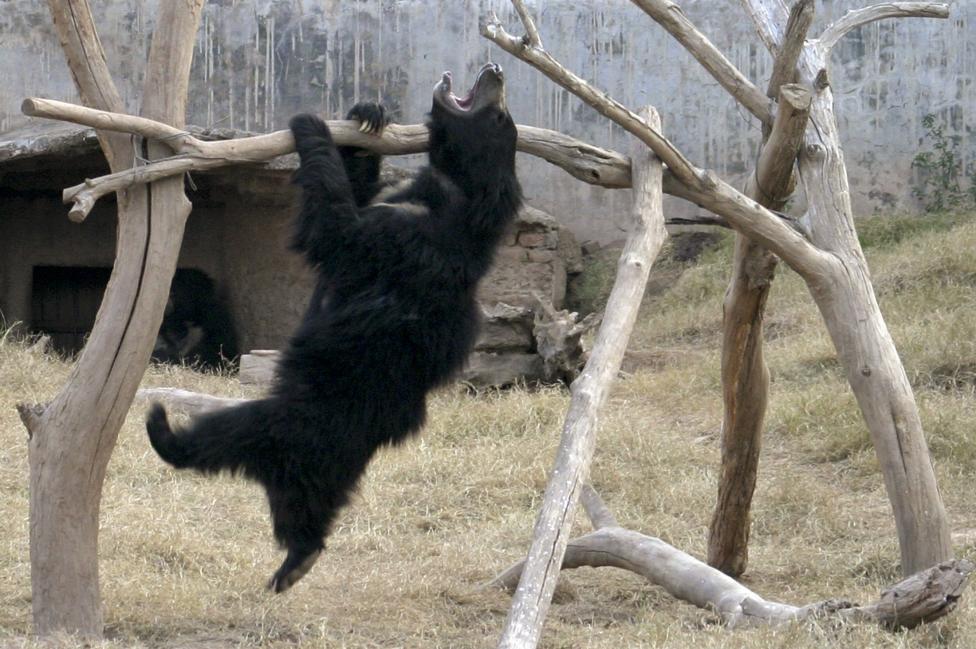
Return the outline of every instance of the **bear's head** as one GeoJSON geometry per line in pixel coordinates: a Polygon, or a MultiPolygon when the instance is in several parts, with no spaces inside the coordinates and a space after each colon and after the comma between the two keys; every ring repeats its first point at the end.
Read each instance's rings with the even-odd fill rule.
{"type": "Polygon", "coordinates": [[[491,62],[481,67],[471,91],[461,99],[452,92],[452,74],[446,71],[433,90],[433,101],[428,123],[430,131],[430,163],[433,168],[449,177],[465,191],[498,184],[514,178],[517,129],[506,107],[504,78],[501,67],[491,62]]]}

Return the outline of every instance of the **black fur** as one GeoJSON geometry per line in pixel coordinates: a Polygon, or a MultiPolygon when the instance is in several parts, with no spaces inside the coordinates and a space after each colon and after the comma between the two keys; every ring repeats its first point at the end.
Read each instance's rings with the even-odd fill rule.
{"type": "MultiPolygon", "coordinates": [[[[284,351],[270,397],[198,416],[185,430],[171,431],[164,409],[156,403],[148,413],[147,428],[153,448],[171,465],[211,473],[229,469],[261,483],[267,490],[275,536],[289,553],[268,586],[281,593],[306,573],[323,548],[324,539],[378,446],[400,442],[424,424],[426,393],[449,380],[464,363],[476,337],[477,313],[474,296],[477,283],[489,268],[498,241],[520,205],[521,195],[514,168],[516,129],[504,106],[500,69],[492,68],[503,101],[479,105],[469,115],[434,102],[430,117],[430,163],[412,183],[375,204],[369,204],[379,191],[379,158],[348,147],[338,151],[325,124],[313,115],[298,115],[290,121],[301,163],[295,178],[304,195],[291,245],[318,270],[318,285],[303,322],[284,351]]],[[[351,117],[383,128],[385,116],[379,107],[366,104],[352,109],[351,117]]]]}
{"type": "Polygon", "coordinates": [[[213,280],[199,269],[177,269],[172,282],[166,310],[153,352],[153,359],[160,362],[184,363],[211,368],[219,368],[235,361],[238,355],[237,338],[231,315],[224,303],[219,297],[213,280]]]}

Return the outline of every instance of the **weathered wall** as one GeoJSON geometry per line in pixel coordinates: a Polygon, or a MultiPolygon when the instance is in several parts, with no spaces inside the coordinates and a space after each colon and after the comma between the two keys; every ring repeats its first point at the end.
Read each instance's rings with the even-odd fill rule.
{"type": "MultiPolygon", "coordinates": [[[[418,121],[429,107],[429,90],[443,69],[453,69],[464,80],[489,56],[506,65],[511,111],[519,122],[558,129],[606,146],[628,148],[628,138],[554,84],[484,41],[477,33],[478,18],[495,10],[514,31],[518,24],[505,0],[373,0],[305,2],[301,0],[219,0],[206,5],[194,66],[189,122],[265,131],[283,127],[291,113],[311,109],[337,117],[359,98],[379,98],[395,109],[399,121],[418,121]]],[[[921,116],[932,111],[945,120],[952,134],[964,136],[967,162],[976,158],[973,134],[976,124],[976,0],[955,1],[951,21],[913,19],[881,22],[849,35],[835,50],[832,74],[857,211],[910,208],[910,162],[922,139],[921,116]]],[[[557,58],[628,105],[655,104],[664,116],[665,130],[695,162],[738,180],[750,166],[755,150],[756,127],[670,38],[626,0],[597,0],[586,3],[536,0],[544,42],[557,58]]],[[[0,11],[0,132],[22,123],[18,103],[28,94],[73,100],[74,91],[42,0],[4,0],[0,11]]],[[[628,193],[590,188],[539,161],[527,159],[519,163],[524,183],[534,204],[556,215],[584,238],[619,239],[621,218],[629,206],[628,193]]],[[[136,107],[156,4],[155,0],[117,0],[93,3],[103,43],[127,104],[136,107]]],[[[736,0],[686,0],[680,4],[736,65],[754,79],[766,79],[770,62],[736,0]]],[[[868,2],[864,0],[828,0],[818,3],[818,26],[868,2]]]]}
{"type": "Polygon", "coordinates": [[[225,250],[226,289],[240,336],[241,350],[262,349],[276,349],[283,346],[300,321],[314,288],[314,278],[299,256],[286,251],[292,211],[280,204],[276,206],[245,201],[239,202],[234,201],[227,206],[227,221],[233,220],[234,226],[226,229],[226,235],[222,243],[225,250]]]}

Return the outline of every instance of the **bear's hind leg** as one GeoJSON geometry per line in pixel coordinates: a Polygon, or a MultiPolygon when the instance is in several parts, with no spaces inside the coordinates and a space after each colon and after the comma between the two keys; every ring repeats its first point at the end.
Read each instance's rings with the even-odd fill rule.
{"type": "Polygon", "coordinates": [[[323,508],[316,495],[295,485],[284,487],[267,487],[275,537],[287,551],[286,557],[269,582],[267,587],[277,593],[284,592],[307,574],[319,557],[324,547],[324,536],[336,511],[323,508]]]}

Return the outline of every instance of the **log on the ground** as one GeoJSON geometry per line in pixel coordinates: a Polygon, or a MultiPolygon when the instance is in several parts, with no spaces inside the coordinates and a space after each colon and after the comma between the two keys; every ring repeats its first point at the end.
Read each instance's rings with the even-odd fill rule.
{"type": "MultiPolygon", "coordinates": [[[[716,612],[728,627],[783,624],[814,617],[834,616],[853,622],[875,622],[889,629],[908,628],[943,617],[955,608],[976,566],[966,560],[945,561],[911,576],[882,592],[878,601],[864,606],[834,599],[803,606],[797,606],[769,601],[744,586],[733,578],[659,539],[622,528],[600,496],[591,485],[585,484],[581,491],[581,501],[590,520],[596,531],[568,542],[561,569],[585,567],[615,567],[631,571],[662,587],[675,597],[699,607],[716,612]]],[[[519,582],[525,564],[523,560],[512,565],[487,584],[513,591],[519,582]]]]}
{"type": "MultiPolygon", "coordinates": [[[[617,567],[639,574],[678,598],[701,608],[715,611],[730,628],[788,623],[808,618],[833,615],[846,620],[875,622],[887,628],[911,628],[944,616],[955,608],[975,566],[967,560],[947,561],[913,575],[884,591],[878,601],[863,606],[835,600],[803,606],[796,606],[767,600],[728,576],[657,538],[619,527],[605,527],[568,542],[562,570],[584,567],[617,567]]],[[[490,584],[512,591],[518,583],[524,562],[520,561],[495,578],[490,584]]]]}

